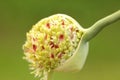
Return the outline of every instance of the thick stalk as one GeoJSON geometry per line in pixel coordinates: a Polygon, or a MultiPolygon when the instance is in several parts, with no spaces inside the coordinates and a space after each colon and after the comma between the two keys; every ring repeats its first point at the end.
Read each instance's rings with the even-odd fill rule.
{"type": "Polygon", "coordinates": [[[119,10],[114,13],[106,17],[99,20],[89,28],[87,29],[86,30],[84,35],[83,38],[85,41],[89,41],[90,40],[94,37],[104,28],[108,25],[113,23],[119,20],[120,20],[120,10],[119,10]]]}

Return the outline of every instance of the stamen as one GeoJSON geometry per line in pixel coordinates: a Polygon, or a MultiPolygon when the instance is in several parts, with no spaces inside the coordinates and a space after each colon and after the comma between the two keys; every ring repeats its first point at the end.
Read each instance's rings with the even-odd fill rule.
{"type": "Polygon", "coordinates": [[[62,19],[62,25],[65,25],[64,21],[62,19]]]}
{"type": "Polygon", "coordinates": [[[33,46],[33,50],[36,51],[37,47],[34,43],[33,46]]]}
{"type": "Polygon", "coordinates": [[[43,45],[42,47],[43,51],[45,49],[43,45]]]}
{"type": "Polygon", "coordinates": [[[47,22],[46,27],[50,29],[50,23],[48,23],[47,22]]]}
{"type": "Polygon", "coordinates": [[[66,52],[61,52],[58,54],[58,58],[62,58],[62,57],[65,53],[66,52]]]}
{"type": "Polygon", "coordinates": [[[59,46],[57,45],[53,46],[56,48],[59,48],[59,46]]]}
{"type": "Polygon", "coordinates": [[[54,54],[52,53],[50,57],[53,58],[54,58],[54,54]]]}
{"type": "Polygon", "coordinates": [[[62,57],[62,53],[59,53],[58,56],[58,58],[61,58],[62,57]]]}
{"type": "Polygon", "coordinates": [[[45,35],[45,40],[46,40],[48,36],[47,35],[46,33],[45,35]]]}
{"type": "Polygon", "coordinates": [[[59,39],[61,42],[64,38],[64,35],[62,34],[60,34],[59,39]]]}
{"type": "Polygon", "coordinates": [[[55,46],[53,42],[50,42],[50,43],[51,48],[55,48],[53,47],[55,46]]]}

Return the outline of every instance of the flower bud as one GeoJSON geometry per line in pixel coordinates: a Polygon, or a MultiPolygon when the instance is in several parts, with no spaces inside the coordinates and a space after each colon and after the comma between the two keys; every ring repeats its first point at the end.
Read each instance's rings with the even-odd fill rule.
{"type": "Polygon", "coordinates": [[[81,63],[83,60],[81,60],[83,58],[81,56],[85,54],[82,54],[80,56],[78,55],[79,53],[78,51],[82,52],[81,51],[85,52],[82,50],[80,51],[79,48],[81,48],[82,49],[82,47],[77,47],[82,45],[80,45],[81,44],[82,37],[84,32],[83,32],[83,29],[80,27],[80,25],[73,19],[72,18],[66,15],[63,14],[57,14],[43,19],[41,20],[38,23],[34,25],[30,31],[27,33],[27,39],[24,45],[23,45],[24,54],[25,54],[24,59],[26,59],[30,63],[30,69],[32,69],[33,71],[32,73],[34,73],[35,74],[35,76],[38,76],[41,77],[41,79],[46,80],[46,77],[48,73],[49,73],[50,71],[73,71],[73,70],[77,70],[78,69],[78,67],[77,68],[73,68],[77,66],[77,64],[81,63]],[[74,56],[79,57],[79,58],[75,58],[75,60],[71,60],[74,56]],[[71,62],[68,61],[72,61],[72,65],[71,62]],[[77,52],[76,49],[78,50],[77,52]],[[77,55],[75,55],[77,53],[77,55]],[[76,61],[77,59],[78,61],[76,61]],[[68,65],[66,66],[66,64],[68,65]]]}

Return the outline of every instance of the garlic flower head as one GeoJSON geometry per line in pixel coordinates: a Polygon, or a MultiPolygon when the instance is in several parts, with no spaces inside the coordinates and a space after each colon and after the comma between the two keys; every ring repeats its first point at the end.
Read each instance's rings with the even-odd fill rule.
{"type": "MultiPolygon", "coordinates": [[[[61,68],[70,58],[74,56],[74,52],[75,54],[77,47],[78,49],[78,44],[80,44],[80,40],[82,39],[83,34],[83,30],[77,22],[72,18],[66,15],[62,14],[57,14],[43,19],[38,22],[37,24],[33,25],[32,29],[27,33],[27,39],[24,45],[23,44],[24,55],[25,53],[24,59],[26,59],[30,64],[30,69],[32,69],[35,76],[37,76],[41,77],[41,80],[46,80],[47,76],[47,74],[51,71],[60,71],[65,70],[61,68]]],[[[67,65],[66,68],[67,69],[68,69],[67,65]]],[[[74,61],[73,62],[74,64],[74,61]]]]}
{"type": "Polygon", "coordinates": [[[32,69],[35,76],[39,76],[40,78],[40,80],[50,80],[51,78],[51,72],[56,71],[68,72],[72,71],[72,72],[81,70],[85,62],[88,52],[89,45],[88,44],[89,40],[90,40],[94,37],[104,28],[108,25],[119,20],[120,20],[120,10],[119,10],[114,13],[104,18],[99,20],[89,28],[85,29],[80,26],[73,18],[67,15],[63,14],[59,14],[53,15],[49,17],[43,19],[33,26],[31,30],[27,33],[27,39],[24,45],[23,44],[24,55],[25,53],[24,59],[26,59],[30,64],[30,69],[32,69]]]}

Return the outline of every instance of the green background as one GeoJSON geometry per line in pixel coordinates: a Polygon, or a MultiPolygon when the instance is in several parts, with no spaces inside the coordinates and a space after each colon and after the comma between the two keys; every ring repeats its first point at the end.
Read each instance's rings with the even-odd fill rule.
{"type": "MultiPolygon", "coordinates": [[[[67,14],[71,16],[77,20],[80,24],[86,28],[90,26],[99,19],[108,15],[119,9],[120,9],[120,0],[68,0],[0,0],[0,80],[39,80],[39,78],[35,78],[33,77],[35,76],[30,74],[30,70],[28,68],[28,63],[24,60],[22,59],[23,55],[22,45],[23,45],[26,39],[26,32],[30,30],[32,25],[39,21],[41,19],[47,16],[58,13],[62,13],[67,14]]],[[[90,41],[90,45],[89,54],[86,63],[84,67],[80,72],[76,73],[60,73],[58,72],[54,74],[54,80],[120,80],[120,21],[117,22],[112,24],[107,27],[101,32],[93,39],[90,41]]]]}

